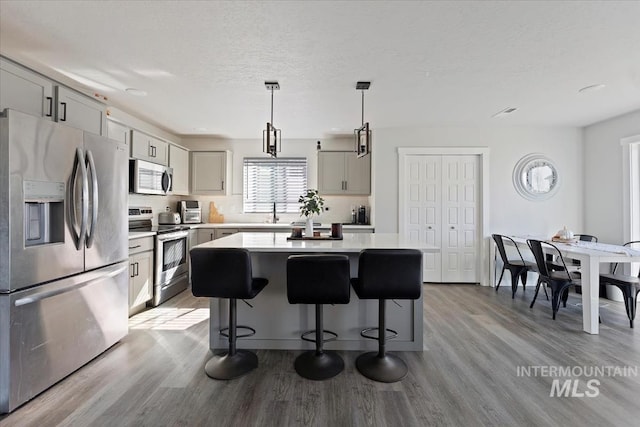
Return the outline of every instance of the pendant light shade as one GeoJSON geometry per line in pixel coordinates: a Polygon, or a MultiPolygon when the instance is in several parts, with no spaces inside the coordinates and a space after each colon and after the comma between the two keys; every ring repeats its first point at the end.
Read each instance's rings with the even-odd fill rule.
{"type": "Polygon", "coordinates": [[[370,153],[371,133],[368,122],[364,123],[364,91],[369,89],[370,85],[370,82],[364,81],[358,81],[355,88],[362,91],[362,116],[361,127],[354,129],[354,142],[355,148],[354,150],[357,154],[358,158],[368,155],[370,153]]]}
{"type": "Polygon", "coordinates": [[[273,123],[273,92],[280,89],[279,83],[276,81],[265,81],[265,87],[271,91],[271,121],[266,123],[266,128],[263,132],[263,151],[268,154],[273,158],[277,158],[277,153],[281,151],[281,130],[276,128],[273,123]]]}

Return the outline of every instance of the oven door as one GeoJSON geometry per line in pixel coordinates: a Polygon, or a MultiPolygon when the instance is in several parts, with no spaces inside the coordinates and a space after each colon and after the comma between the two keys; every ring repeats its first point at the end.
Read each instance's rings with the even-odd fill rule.
{"type": "Polygon", "coordinates": [[[160,234],[156,236],[156,256],[155,285],[161,285],[169,282],[174,278],[189,272],[188,271],[188,231],[178,231],[170,233],[160,234]]]}

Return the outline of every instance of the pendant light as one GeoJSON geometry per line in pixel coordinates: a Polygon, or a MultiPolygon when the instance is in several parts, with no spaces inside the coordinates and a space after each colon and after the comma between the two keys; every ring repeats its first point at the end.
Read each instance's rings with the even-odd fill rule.
{"type": "Polygon", "coordinates": [[[361,127],[354,130],[354,138],[355,150],[358,158],[368,155],[370,152],[371,132],[369,128],[369,123],[364,121],[364,91],[369,89],[371,83],[367,81],[358,81],[356,85],[356,90],[361,90],[362,96],[362,114],[361,127]]]}
{"type": "Polygon", "coordinates": [[[263,130],[263,151],[268,154],[273,158],[277,158],[277,153],[281,151],[281,130],[276,128],[273,123],[273,92],[280,89],[279,83],[276,81],[265,81],[265,85],[266,89],[271,91],[271,111],[270,122],[267,122],[266,126],[266,130],[263,130]]]}

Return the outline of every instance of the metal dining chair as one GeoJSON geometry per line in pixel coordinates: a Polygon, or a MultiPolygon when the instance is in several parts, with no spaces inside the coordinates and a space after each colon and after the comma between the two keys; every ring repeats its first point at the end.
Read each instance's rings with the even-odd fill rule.
{"type": "MultiPolygon", "coordinates": [[[[637,297],[640,292],[640,270],[637,277],[621,274],[616,274],[618,263],[615,263],[611,274],[600,274],[600,286],[608,284],[618,287],[622,291],[624,299],[625,307],[630,323],[630,328],[634,328],[634,321],[636,313],[637,301],[637,297]]],[[[623,246],[629,247],[633,245],[640,245],[640,241],[632,241],[624,244],[623,246]]]]}
{"type": "Polygon", "coordinates": [[[550,243],[533,239],[529,239],[527,242],[535,258],[539,274],[539,278],[530,308],[532,308],[535,303],[541,284],[546,284],[551,289],[552,297],[552,307],[553,319],[555,320],[557,312],[562,301],[564,307],[566,307],[569,286],[580,285],[580,279],[576,273],[569,271],[560,251],[556,246],[550,243]],[[554,271],[549,269],[545,255],[544,248],[548,250],[552,250],[559,260],[564,269],[561,271],[554,271]]]}
{"type": "Polygon", "coordinates": [[[502,270],[495,290],[497,292],[504,274],[505,270],[509,270],[511,274],[512,298],[513,299],[517,290],[518,278],[520,278],[524,288],[526,284],[527,272],[536,270],[535,262],[525,261],[514,240],[507,236],[496,234],[491,234],[494,240],[501,257],[503,264],[502,270]],[[509,259],[506,252],[503,239],[506,239],[512,242],[517,252],[520,259],[509,259]]]}

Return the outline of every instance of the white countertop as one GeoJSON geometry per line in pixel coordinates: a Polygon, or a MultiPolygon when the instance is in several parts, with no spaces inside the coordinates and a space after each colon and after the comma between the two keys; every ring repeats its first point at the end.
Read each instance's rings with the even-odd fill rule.
{"type": "Polygon", "coordinates": [[[129,240],[139,238],[156,236],[154,235],[158,234],[154,231],[139,231],[137,232],[133,231],[129,231],[128,236],[129,240]]]}
{"type": "Polygon", "coordinates": [[[440,248],[422,243],[409,241],[397,234],[379,233],[343,233],[344,240],[286,240],[291,234],[286,232],[271,233],[265,232],[257,232],[255,233],[238,233],[198,245],[199,248],[244,248],[254,252],[337,252],[341,253],[358,252],[364,249],[418,249],[424,252],[439,252],[440,248]]]}
{"type": "MultiPolygon", "coordinates": [[[[277,223],[230,223],[213,223],[191,224],[191,228],[241,228],[264,229],[287,230],[287,231],[291,230],[294,226],[287,222],[277,223]]],[[[376,228],[372,225],[343,224],[343,230],[348,229],[373,229],[376,228]]],[[[314,226],[315,229],[331,229],[331,223],[323,223],[319,226],[314,226]]],[[[296,225],[296,227],[304,228],[304,225],[296,225]]]]}

